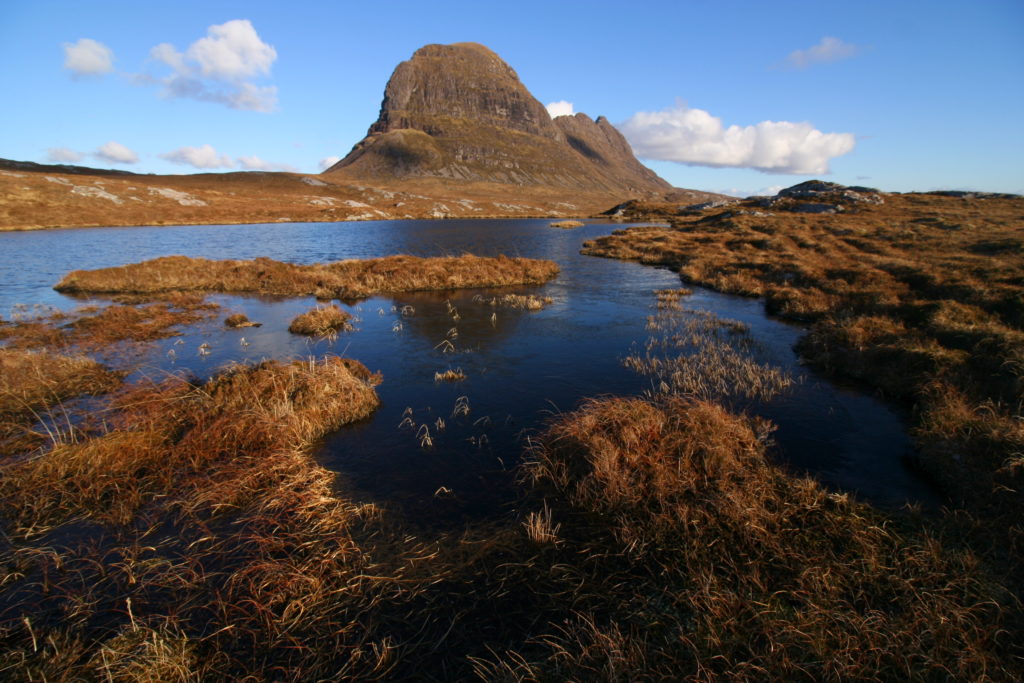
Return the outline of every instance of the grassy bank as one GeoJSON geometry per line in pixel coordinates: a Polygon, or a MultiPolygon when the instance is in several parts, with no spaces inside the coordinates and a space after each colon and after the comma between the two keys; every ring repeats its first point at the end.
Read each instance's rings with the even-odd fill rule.
{"type": "Polygon", "coordinates": [[[266,363],[232,369],[200,386],[179,377],[134,385],[116,395],[106,419],[110,429],[89,439],[59,444],[33,458],[5,463],[0,478],[0,498],[6,534],[1,668],[30,680],[100,679],[165,680],[234,679],[247,674],[276,678],[300,666],[304,677],[315,676],[318,656],[336,661],[336,651],[347,651],[350,671],[372,671],[388,647],[368,641],[357,623],[373,580],[365,559],[350,538],[349,525],[374,511],[337,499],[331,492],[331,476],[308,456],[311,443],[328,431],[369,415],[376,407],[375,378],[355,362],[332,357],[320,362],[266,363]],[[343,606],[328,598],[347,593],[343,606]]]}
{"type": "Polygon", "coordinates": [[[1008,570],[1008,576],[1024,577],[1024,528],[1021,524],[1024,496],[1024,304],[1024,199],[998,196],[977,198],[934,195],[873,195],[829,188],[813,197],[817,204],[800,204],[807,198],[781,197],[771,201],[753,200],[674,218],[671,227],[622,230],[585,244],[585,253],[672,267],[687,281],[729,293],[765,298],[768,312],[812,325],[798,348],[804,357],[826,372],[863,382],[912,407],[921,465],[974,517],[978,546],[1008,570]],[[839,212],[810,214],[805,207],[839,212]]]}
{"type": "Polygon", "coordinates": [[[543,283],[557,276],[558,266],[552,261],[503,257],[491,258],[472,256],[424,258],[400,255],[374,259],[341,261],[327,264],[299,265],[260,258],[249,261],[224,260],[218,261],[180,256],[165,257],[127,266],[69,273],[55,287],[59,292],[73,293],[162,294],[172,292],[220,292],[355,299],[377,294],[426,290],[489,287],[543,283]]]}

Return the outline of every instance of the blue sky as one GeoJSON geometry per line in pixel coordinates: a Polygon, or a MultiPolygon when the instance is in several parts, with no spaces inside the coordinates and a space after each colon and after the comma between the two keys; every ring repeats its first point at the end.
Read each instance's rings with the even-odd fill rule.
{"type": "Polygon", "coordinates": [[[500,54],[541,103],[571,102],[572,111],[605,116],[623,130],[643,160],[676,186],[748,194],[816,177],[892,190],[975,189],[1024,193],[1024,1],[960,2],[739,2],[700,0],[665,2],[401,2],[189,2],[5,0],[0,6],[1,157],[42,162],[57,160],[143,172],[184,173],[262,168],[317,172],[325,158],[344,156],[376,118],[385,84],[394,66],[427,43],[481,42],[500,54]]]}

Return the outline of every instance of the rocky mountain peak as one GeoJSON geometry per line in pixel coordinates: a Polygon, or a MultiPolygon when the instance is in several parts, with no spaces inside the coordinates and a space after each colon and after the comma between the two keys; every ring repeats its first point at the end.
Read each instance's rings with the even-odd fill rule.
{"type": "Polygon", "coordinates": [[[442,134],[467,122],[511,129],[557,139],[558,134],[546,110],[522,85],[515,71],[485,46],[474,43],[458,43],[451,45],[428,45],[417,50],[410,60],[400,63],[387,84],[379,118],[370,128],[369,135],[381,134],[400,129],[414,128],[432,134],[442,134]]]}
{"type": "Polygon", "coordinates": [[[663,193],[672,187],[636,160],[626,140],[602,115],[595,121],[583,114],[552,119],[545,108],[521,83],[516,72],[488,47],[474,43],[458,43],[450,45],[426,45],[397,66],[386,86],[380,113],[366,135],[345,158],[326,171],[360,179],[386,180],[418,178],[539,186],[634,195],[663,193]]]}

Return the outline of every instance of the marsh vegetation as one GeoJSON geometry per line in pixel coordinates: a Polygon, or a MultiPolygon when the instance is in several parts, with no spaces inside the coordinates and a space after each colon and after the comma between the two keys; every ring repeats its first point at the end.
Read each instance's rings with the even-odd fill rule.
{"type": "MultiPolygon", "coordinates": [[[[643,395],[592,399],[550,416],[545,427],[520,441],[524,459],[507,463],[517,491],[496,515],[435,527],[384,498],[374,499],[342,465],[331,470],[317,446],[336,429],[367,430],[367,419],[410,394],[384,395],[390,381],[327,346],[316,358],[256,361],[224,367],[205,379],[182,372],[123,375],[124,345],[148,347],[212,318],[220,308],[188,290],[199,276],[164,280],[141,268],[115,280],[123,290],[152,278],[147,297],[3,324],[1,411],[7,435],[0,470],[4,581],[0,589],[0,669],[19,679],[239,680],[406,679],[564,680],[651,679],[1012,679],[1021,673],[1019,589],[1011,571],[1016,545],[988,546],[1007,526],[976,532],[993,519],[975,511],[879,510],[786,467],[773,420],[756,410],[803,388],[763,350],[749,323],[705,311],[686,288],[648,289],[646,330],[641,308],[638,345],[607,361],[639,371],[643,395]],[[46,432],[43,412],[66,414],[67,430],[46,432]]],[[[520,377],[482,365],[486,339],[499,338],[516,319],[544,325],[587,297],[548,296],[542,293],[440,293],[357,306],[317,305],[380,327],[380,337],[416,354],[409,363],[442,404],[393,409],[387,427],[426,467],[467,469],[451,442],[479,459],[503,428],[519,432],[514,420],[496,413],[482,387],[505,386],[515,403],[520,377]]],[[[986,418],[966,394],[946,394],[936,430],[976,431],[986,418]]],[[[433,484],[427,469],[409,475],[426,481],[437,506],[457,504],[483,476],[433,484]]],[[[315,294],[302,267],[283,266],[266,290],[286,289],[315,294]]],[[[219,336],[287,334],[264,310],[260,331],[215,328],[219,336]]],[[[352,286],[324,280],[325,291],[392,291],[361,274],[352,286]]],[[[524,355],[555,352],[523,335],[499,348],[524,355]]],[[[536,380],[553,391],[569,356],[556,356],[536,380]]],[[[578,356],[591,327],[555,331],[578,356]]],[[[611,327],[623,307],[598,309],[595,320],[611,327]]],[[[442,280],[394,273],[401,283],[442,280]]],[[[352,272],[385,272],[378,266],[345,266],[352,272]]],[[[313,303],[298,301],[284,321],[313,303]]]]}

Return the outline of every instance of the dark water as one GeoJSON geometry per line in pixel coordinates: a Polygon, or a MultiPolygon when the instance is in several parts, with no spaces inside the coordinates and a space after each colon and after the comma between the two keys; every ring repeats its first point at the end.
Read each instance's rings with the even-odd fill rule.
{"type": "MultiPolygon", "coordinates": [[[[264,323],[263,327],[227,331],[216,322],[188,330],[182,337],[162,341],[144,363],[142,372],[155,373],[187,368],[204,377],[230,361],[319,356],[331,352],[355,358],[384,375],[381,409],[367,422],[343,429],[326,440],[321,453],[324,463],[340,472],[347,491],[360,499],[393,503],[413,518],[445,523],[500,514],[515,494],[511,471],[538,428],[553,414],[573,409],[586,397],[640,393],[650,382],[622,366],[621,359],[647,338],[646,318],[653,313],[654,289],[679,287],[678,276],[666,270],[578,255],[583,240],[608,233],[614,226],[595,222],[576,230],[551,229],[547,220],[448,220],[59,230],[0,234],[0,314],[7,318],[16,304],[38,304],[68,309],[82,303],[52,291],[52,285],[71,269],[120,265],[174,253],[218,259],[266,257],[303,263],[406,253],[422,256],[462,254],[526,256],[556,260],[563,270],[557,280],[538,288],[517,287],[502,292],[471,290],[371,298],[346,307],[357,317],[356,330],[332,341],[310,341],[286,332],[291,317],[313,306],[313,299],[270,300],[252,297],[214,296],[225,308],[264,323]],[[478,300],[510,291],[553,297],[554,303],[538,313],[494,308],[478,300]],[[460,383],[435,383],[434,372],[460,367],[468,378],[460,383]],[[199,343],[211,345],[208,357],[197,354],[199,343]]],[[[831,487],[851,491],[878,504],[897,505],[905,501],[935,502],[931,491],[903,462],[912,450],[899,416],[876,399],[827,383],[800,366],[791,348],[801,329],[766,318],[759,302],[698,290],[685,304],[748,323],[766,358],[791,372],[799,380],[786,395],[756,409],[778,423],[776,456],[796,470],[809,472],[831,487]]]]}

